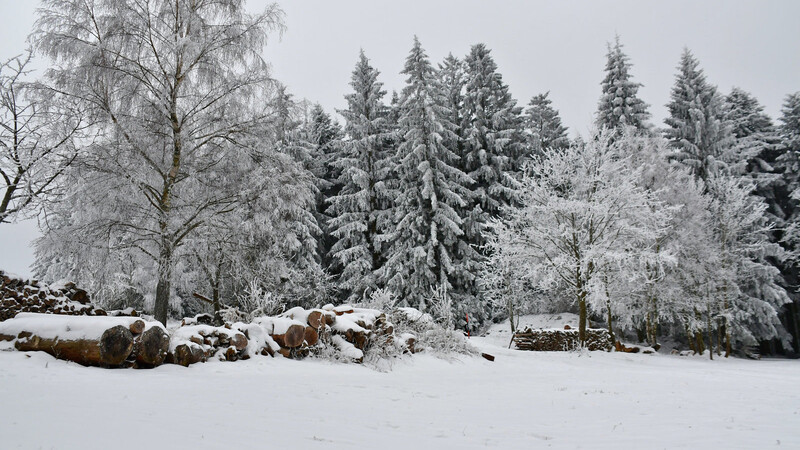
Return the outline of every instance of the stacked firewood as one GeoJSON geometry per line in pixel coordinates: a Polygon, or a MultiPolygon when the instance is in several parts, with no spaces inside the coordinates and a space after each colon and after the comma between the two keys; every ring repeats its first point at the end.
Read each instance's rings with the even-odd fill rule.
{"type": "MultiPolygon", "coordinates": [[[[518,350],[540,351],[571,351],[581,348],[578,330],[565,325],[565,329],[536,329],[526,328],[525,330],[516,332],[513,337],[513,342],[518,350]]],[[[610,335],[606,329],[587,329],[585,347],[591,351],[611,351],[612,348],[610,335]]]]}
{"type": "Polygon", "coordinates": [[[217,358],[221,360],[232,361],[250,358],[246,351],[248,347],[248,340],[244,333],[234,329],[229,325],[221,327],[200,324],[183,326],[174,331],[170,339],[169,351],[165,362],[187,366],[199,362],[204,362],[211,358],[217,358]]]}
{"type": "Polygon", "coordinates": [[[202,316],[182,319],[182,326],[173,332],[168,361],[186,366],[214,358],[231,361],[248,358],[257,355],[281,356],[294,359],[314,354],[328,354],[343,360],[363,362],[365,352],[371,345],[404,345],[413,352],[415,336],[406,333],[397,340],[393,333],[394,329],[383,312],[370,309],[357,308],[347,305],[336,306],[327,305],[321,308],[307,310],[299,307],[293,308],[277,316],[256,317],[251,323],[236,322],[219,327],[205,325],[209,318],[202,316]]]}
{"type": "Polygon", "coordinates": [[[0,271],[0,322],[15,317],[18,313],[25,312],[73,315],[91,315],[104,316],[107,312],[91,305],[89,301],[89,296],[85,290],[77,288],[73,282],[60,282],[49,286],[34,279],[25,279],[0,271]]]}
{"type": "Polygon", "coordinates": [[[170,342],[169,336],[163,327],[158,322],[148,322],[135,317],[99,317],[28,313],[20,313],[15,318],[0,323],[0,341],[12,341],[18,351],[44,351],[60,359],[64,359],[88,366],[115,367],[156,367],[164,362],[170,342]]]}

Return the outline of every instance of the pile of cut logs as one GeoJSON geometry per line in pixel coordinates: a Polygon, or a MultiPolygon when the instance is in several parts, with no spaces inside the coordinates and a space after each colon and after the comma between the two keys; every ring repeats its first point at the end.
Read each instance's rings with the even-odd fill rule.
{"type": "Polygon", "coordinates": [[[363,362],[365,351],[375,344],[414,354],[416,338],[411,332],[395,335],[394,328],[384,312],[345,305],[335,306],[329,304],[317,309],[293,308],[275,317],[258,317],[250,323],[237,322],[219,327],[212,326],[213,316],[204,314],[182,320],[180,326],[169,334],[161,324],[143,319],[132,309],[107,312],[91,305],[87,291],[77,288],[73,282],[60,282],[48,286],[35,280],[21,279],[0,271],[0,341],[10,341],[19,351],[44,351],[56,357],[85,365],[107,367],[154,367],[164,363],[172,363],[186,366],[213,358],[229,361],[249,358],[256,355],[281,355],[288,358],[298,358],[313,354],[324,354],[344,360],[363,362]]]}
{"type": "Polygon", "coordinates": [[[167,355],[170,339],[164,328],[158,322],[149,322],[133,317],[99,317],[30,313],[20,313],[15,318],[0,323],[0,341],[13,341],[16,349],[20,351],[44,351],[57,358],[73,361],[83,365],[106,367],[154,367],[162,364],[167,355]]]}
{"type": "Polygon", "coordinates": [[[62,282],[48,286],[34,279],[25,279],[13,276],[0,270],[0,322],[14,317],[19,313],[26,312],[59,314],[68,315],[107,315],[104,310],[96,308],[89,303],[89,296],[85,290],[79,289],[71,282],[62,282]]]}
{"type": "Polygon", "coordinates": [[[398,338],[394,337],[394,328],[383,312],[370,309],[354,308],[348,305],[335,306],[327,305],[321,308],[307,310],[299,307],[293,308],[275,317],[265,316],[255,318],[252,323],[237,322],[219,327],[209,326],[211,316],[200,315],[182,320],[181,327],[173,331],[167,362],[186,366],[213,358],[230,361],[249,358],[256,355],[281,355],[287,358],[299,358],[328,349],[339,355],[341,359],[363,363],[364,351],[371,345],[399,345],[403,351],[414,352],[415,336],[407,333],[398,338]]]}
{"type": "MultiPolygon", "coordinates": [[[[539,351],[569,351],[580,349],[579,330],[565,326],[565,329],[533,329],[529,328],[515,333],[512,340],[518,350],[539,351]]],[[[585,347],[591,351],[611,351],[612,348],[610,335],[606,329],[587,329],[585,347]]]]}

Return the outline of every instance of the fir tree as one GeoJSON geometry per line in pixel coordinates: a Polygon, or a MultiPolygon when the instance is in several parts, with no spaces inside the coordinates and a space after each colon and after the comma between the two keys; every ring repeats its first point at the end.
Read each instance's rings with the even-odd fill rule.
{"type": "Polygon", "coordinates": [[[733,174],[746,174],[752,177],[760,187],[768,184],[776,178],[773,167],[776,159],[779,155],[778,137],[770,117],[764,113],[763,108],[755,97],[739,88],[734,87],[729,95],[725,97],[725,118],[729,123],[734,140],[734,144],[724,157],[729,172],[733,174]]]}
{"type": "Polygon", "coordinates": [[[669,126],[665,131],[665,136],[670,142],[676,153],[674,157],[691,168],[696,177],[705,180],[721,166],[718,161],[733,143],[730,127],[724,116],[724,103],[716,88],[707,82],[706,78],[697,61],[688,49],[684,49],[675,83],[671,93],[671,102],[667,105],[670,115],[664,122],[669,126]]]}
{"type": "MultiPolygon", "coordinates": [[[[449,120],[455,127],[454,135],[445,141],[445,145],[452,151],[458,155],[463,164],[465,132],[463,128],[464,122],[462,115],[464,106],[464,92],[465,80],[464,63],[450,53],[439,66],[439,80],[445,92],[446,101],[446,105],[450,112],[449,120]]],[[[458,167],[463,171],[467,169],[462,164],[458,167]]]]}
{"type": "Polygon", "coordinates": [[[786,97],[782,110],[781,125],[780,130],[785,142],[785,146],[795,152],[800,152],[800,92],[797,92],[786,97]]]}
{"type": "MultiPolygon", "coordinates": [[[[786,218],[785,232],[781,237],[782,245],[788,250],[790,257],[784,275],[791,282],[796,285],[800,277],[800,209],[797,204],[800,199],[800,91],[787,96],[782,109],[781,124],[778,128],[780,140],[781,155],[778,159],[777,165],[782,174],[782,180],[789,195],[784,196],[781,206],[786,218]]],[[[788,329],[793,336],[793,344],[795,352],[800,351],[800,298],[793,292],[793,302],[787,306],[783,312],[783,317],[788,329]]]]}
{"type": "Polygon", "coordinates": [[[387,226],[389,200],[385,182],[389,170],[388,139],[391,131],[387,122],[388,109],[381,101],[386,93],[377,79],[380,72],[373,68],[362,51],[352,77],[353,93],[346,95],[348,108],[339,112],[346,120],[345,126],[346,138],[340,143],[341,151],[335,164],[341,171],[339,182],[342,187],[337,195],[329,199],[330,206],[327,211],[332,217],[330,225],[332,235],[338,240],[331,249],[332,258],[341,271],[339,282],[341,290],[347,295],[350,302],[358,302],[369,296],[377,286],[376,273],[383,261],[383,254],[378,235],[387,226]]]}
{"type": "Polygon", "coordinates": [[[528,130],[529,145],[533,154],[541,154],[553,149],[564,149],[569,147],[569,140],[567,136],[567,128],[563,126],[558,111],[552,107],[552,101],[548,98],[549,92],[532,97],[526,110],[525,123],[528,130]]]}
{"type": "Polygon", "coordinates": [[[622,45],[617,35],[614,45],[608,44],[607,62],[605,69],[606,75],[602,83],[602,95],[598,106],[597,119],[597,124],[599,128],[617,129],[628,126],[641,130],[647,129],[650,115],[647,110],[648,105],[637,96],[638,90],[642,85],[631,80],[629,58],[622,50],[622,45]]]}
{"type": "Polygon", "coordinates": [[[330,227],[330,218],[324,213],[327,206],[327,200],[336,195],[342,187],[338,179],[342,171],[335,166],[336,148],[341,137],[341,128],[319,104],[315,104],[311,110],[302,134],[309,145],[309,158],[307,162],[307,168],[314,176],[318,191],[315,200],[315,216],[320,227],[321,231],[318,241],[318,250],[323,267],[330,269],[332,264],[329,254],[335,240],[331,234],[330,227]]]}
{"type": "Polygon", "coordinates": [[[509,189],[508,172],[514,170],[514,163],[522,154],[521,111],[517,106],[500,74],[488,48],[482,44],[473,45],[470,54],[465,58],[466,78],[463,105],[464,154],[462,158],[463,170],[474,180],[472,204],[472,209],[480,209],[484,215],[479,219],[484,224],[489,217],[497,217],[503,207],[511,202],[514,193],[509,189]]]}
{"type": "Polygon", "coordinates": [[[470,179],[456,167],[458,157],[444,145],[445,138],[452,138],[454,125],[448,119],[450,113],[445,106],[447,102],[433,68],[416,37],[413,48],[407,58],[403,72],[407,77],[407,86],[403,89],[399,125],[403,140],[397,151],[397,171],[400,187],[393,211],[394,227],[387,232],[392,243],[388,251],[388,260],[380,272],[388,288],[396,294],[402,302],[425,309],[426,301],[435,292],[449,293],[452,287],[451,279],[460,277],[458,272],[464,270],[457,258],[456,250],[464,239],[458,210],[466,205],[465,197],[470,179]]]}

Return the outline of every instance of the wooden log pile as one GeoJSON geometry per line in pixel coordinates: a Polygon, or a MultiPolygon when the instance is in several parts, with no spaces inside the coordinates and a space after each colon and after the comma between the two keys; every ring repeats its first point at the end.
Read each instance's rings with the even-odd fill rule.
{"type": "MultiPolygon", "coordinates": [[[[570,351],[580,349],[579,330],[566,327],[563,329],[526,329],[515,333],[512,340],[518,350],[538,351],[570,351]]],[[[586,348],[591,351],[611,351],[612,347],[611,342],[610,335],[606,329],[586,329],[586,348]]]]}
{"type": "Polygon", "coordinates": [[[79,315],[102,316],[107,315],[106,311],[91,305],[88,293],[71,282],[59,282],[48,286],[34,279],[25,279],[0,271],[0,322],[9,319],[23,312],[59,314],[68,315],[79,315]]]}
{"type": "Polygon", "coordinates": [[[156,367],[164,362],[169,344],[169,336],[158,322],[149,322],[133,317],[104,317],[76,316],[34,313],[18,313],[16,317],[0,323],[0,340],[13,341],[16,349],[20,351],[44,351],[57,358],[68,360],[87,366],[114,367],[156,367]]]}
{"type": "Polygon", "coordinates": [[[247,359],[251,356],[246,352],[248,345],[248,340],[244,333],[234,329],[229,325],[218,327],[202,325],[193,325],[183,326],[174,331],[171,337],[166,362],[186,366],[199,362],[204,362],[212,358],[228,361],[236,361],[240,359],[247,359]]]}

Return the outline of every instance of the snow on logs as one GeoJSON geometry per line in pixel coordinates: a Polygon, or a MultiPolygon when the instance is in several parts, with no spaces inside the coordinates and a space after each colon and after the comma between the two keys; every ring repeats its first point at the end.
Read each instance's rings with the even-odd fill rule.
{"type": "Polygon", "coordinates": [[[16,349],[20,351],[44,351],[58,358],[89,366],[114,367],[132,366],[141,367],[153,367],[162,364],[166,356],[170,337],[158,322],[149,322],[133,317],[104,317],[76,316],[34,313],[18,313],[16,317],[0,323],[0,340],[13,341],[16,349]]]}
{"type": "MultiPolygon", "coordinates": [[[[534,329],[528,328],[522,331],[516,332],[513,337],[513,342],[518,350],[543,351],[568,351],[580,349],[579,330],[566,327],[563,329],[534,329]]],[[[586,329],[586,348],[591,351],[611,351],[612,347],[610,335],[606,329],[586,329]]]]}
{"type": "Polygon", "coordinates": [[[136,317],[86,316],[33,313],[17,313],[15,318],[0,322],[0,340],[12,341],[15,348],[21,351],[44,351],[58,358],[72,361],[85,365],[107,367],[153,367],[166,363],[187,366],[212,359],[235,361],[259,355],[275,356],[276,352],[288,358],[297,358],[312,354],[322,354],[353,362],[363,362],[365,351],[373,345],[394,347],[404,352],[415,352],[416,335],[409,333],[395,334],[394,327],[382,311],[344,306],[327,305],[320,309],[293,308],[275,317],[257,317],[250,323],[237,322],[219,327],[203,324],[205,317],[186,318],[169,335],[161,324],[136,317]]]}
{"type": "Polygon", "coordinates": [[[247,352],[249,342],[245,334],[229,326],[215,327],[208,325],[190,325],[177,328],[171,336],[167,358],[167,362],[186,366],[215,357],[221,360],[233,361],[250,358],[247,352]]]}

